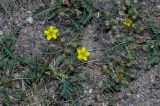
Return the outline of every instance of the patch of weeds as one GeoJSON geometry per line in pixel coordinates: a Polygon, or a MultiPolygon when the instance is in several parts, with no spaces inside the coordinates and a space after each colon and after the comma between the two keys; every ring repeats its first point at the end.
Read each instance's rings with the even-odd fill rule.
{"type": "Polygon", "coordinates": [[[132,28],[133,32],[137,33],[141,33],[144,32],[145,28],[144,25],[139,22],[135,22],[132,24],[132,28]]]}
{"type": "Polygon", "coordinates": [[[148,63],[152,65],[155,65],[160,63],[160,42],[159,44],[160,40],[160,35],[159,37],[160,33],[160,27],[158,27],[155,23],[151,22],[148,22],[148,27],[152,32],[153,36],[152,39],[150,39],[146,41],[141,44],[142,49],[144,52],[144,53],[147,57],[148,63]]]}
{"type": "Polygon", "coordinates": [[[14,50],[14,46],[11,45],[15,45],[16,38],[13,36],[7,36],[5,37],[1,37],[0,41],[1,39],[1,45],[0,43],[1,49],[1,51],[2,55],[11,56],[13,56],[10,54],[12,54],[14,50]]]}
{"type": "Polygon", "coordinates": [[[46,58],[40,58],[39,56],[30,58],[29,57],[27,63],[25,63],[27,67],[27,72],[24,74],[23,78],[25,78],[24,82],[29,86],[29,89],[35,83],[40,86],[44,86],[43,85],[45,81],[46,80],[50,79],[50,81],[54,81],[53,80],[57,83],[58,87],[57,93],[61,94],[58,96],[57,94],[56,98],[60,98],[56,101],[62,101],[60,100],[67,101],[72,104],[75,105],[78,103],[78,97],[83,91],[83,86],[81,85],[81,81],[85,80],[79,76],[80,71],[81,72],[83,64],[86,62],[83,63],[82,60],[87,61],[89,52],[88,53],[85,47],[82,47],[82,51],[81,48],[80,50],[77,44],[74,45],[69,43],[62,39],[58,32],[58,29],[56,29],[52,26],[51,26],[44,30],[44,33],[49,41],[52,40],[54,40],[55,47],[52,47],[47,50],[46,55],[44,52],[44,56],[42,56],[46,58]],[[77,52],[82,52],[78,54],[79,58],[77,58],[77,52]]]}
{"type": "MultiPolygon", "coordinates": [[[[8,35],[3,35],[0,39],[1,42],[0,47],[0,84],[1,88],[0,95],[0,103],[2,103],[4,105],[11,105],[20,103],[24,101],[25,101],[26,96],[25,96],[24,92],[21,87],[17,86],[20,84],[21,86],[22,82],[20,81],[24,80],[26,83],[26,85],[28,81],[32,81],[32,82],[36,79],[37,79],[37,73],[40,73],[39,68],[40,68],[44,65],[39,63],[42,63],[36,59],[32,57],[22,56],[18,54],[15,53],[15,48],[14,50],[16,39],[17,38],[13,35],[7,36],[8,35]],[[28,71],[25,76],[24,74],[20,68],[28,69],[28,71]],[[27,76],[29,77],[25,77],[29,72],[31,73],[27,76]],[[35,76],[36,73],[36,77],[35,76]]],[[[29,84],[26,86],[30,86],[29,84]]]]}
{"type": "Polygon", "coordinates": [[[95,1],[93,0],[59,0],[55,0],[55,5],[51,5],[41,6],[37,9],[35,11],[33,14],[33,17],[38,18],[47,13],[48,15],[48,19],[50,19],[51,20],[56,18],[57,16],[60,19],[65,20],[66,25],[65,26],[63,29],[66,31],[64,32],[70,32],[68,33],[74,32],[74,35],[77,31],[79,32],[83,32],[84,28],[86,28],[86,27],[91,20],[104,21],[106,18],[106,14],[101,8],[97,6],[95,1]],[[98,17],[96,16],[97,12],[99,14],[98,17]]]}
{"type": "Polygon", "coordinates": [[[138,12],[136,7],[133,1],[134,0],[125,0],[125,5],[127,6],[128,12],[129,14],[133,16],[138,15],[138,12]]]}
{"type": "Polygon", "coordinates": [[[11,88],[7,87],[9,88],[5,87],[1,87],[0,90],[0,103],[6,106],[9,106],[19,102],[23,101],[25,96],[24,92],[23,92],[19,89],[15,88],[11,88]]]}
{"type": "MultiPolygon", "coordinates": [[[[76,105],[78,103],[78,99],[77,99],[80,94],[83,93],[83,86],[81,84],[82,81],[84,81],[84,77],[83,79],[79,74],[82,67],[83,66],[79,63],[77,63],[77,59],[73,57],[76,57],[75,53],[76,52],[68,47],[68,49],[71,49],[67,53],[62,51],[52,56],[53,59],[50,61],[49,66],[46,70],[45,68],[44,74],[45,74],[52,79],[55,79],[59,87],[59,90],[58,88],[60,95],[58,96],[57,94],[57,98],[59,98],[64,101],[70,100],[71,104],[76,105]]],[[[62,49],[61,47],[60,51],[62,49]]]]}
{"type": "Polygon", "coordinates": [[[159,64],[160,62],[160,44],[158,40],[156,39],[154,40],[147,40],[142,46],[142,47],[144,51],[147,55],[148,60],[149,64],[156,65],[154,64],[159,64]]]}
{"type": "Polygon", "coordinates": [[[64,81],[66,82],[61,82],[60,85],[60,93],[61,91],[60,96],[61,96],[65,99],[68,100],[66,99],[70,98],[72,105],[78,105],[79,104],[78,100],[79,102],[78,98],[80,95],[81,94],[84,92],[83,85],[82,87],[81,83],[74,81],[64,81]]]}
{"type": "Polygon", "coordinates": [[[13,104],[22,100],[23,96],[23,92],[17,88],[15,86],[15,89],[13,86],[15,85],[11,85],[14,84],[18,79],[19,78],[15,78],[13,75],[14,71],[17,67],[17,57],[15,53],[14,55],[14,46],[16,39],[14,36],[7,36],[5,35],[0,38],[1,43],[0,46],[0,58],[1,56],[0,61],[0,87],[1,85],[0,94],[0,103],[2,103],[4,105],[9,105],[13,104]],[[12,89],[12,86],[14,88],[12,89]]]}
{"type": "Polygon", "coordinates": [[[149,64],[154,65],[159,64],[160,62],[160,49],[159,36],[157,36],[153,39],[147,40],[148,41],[141,43],[143,44],[137,44],[135,43],[137,39],[136,38],[135,36],[131,35],[126,35],[117,38],[117,42],[114,43],[116,44],[111,45],[111,47],[110,49],[106,51],[104,61],[103,60],[104,65],[102,67],[102,71],[108,76],[107,79],[108,80],[105,80],[100,88],[101,90],[109,93],[113,92],[117,92],[120,91],[120,88],[125,85],[132,81],[136,78],[135,76],[135,72],[132,71],[141,68],[137,64],[141,55],[140,51],[141,52],[143,52],[144,58],[146,57],[149,64]]]}
{"type": "Polygon", "coordinates": [[[117,41],[105,55],[104,61],[105,65],[103,65],[103,72],[108,76],[108,80],[106,81],[105,81],[104,85],[106,85],[106,87],[101,87],[106,89],[103,90],[109,92],[111,90],[112,92],[117,91],[119,91],[122,86],[123,86],[134,79],[134,75],[131,70],[134,69],[134,61],[135,61],[137,56],[136,51],[137,50],[132,50],[130,49],[130,45],[134,43],[134,37],[130,36],[122,36],[118,38],[117,41]]]}
{"type": "MultiPolygon", "coordinates": [[[[51,49],[47,51],[47,54],[44,54],[42,59],[41,56],[34,56],[28,57],[30,56],[24,56],[16,54],[14,50],[14,46],[16,39],[14,36],[3,36],[1,39],[1,45],[0,54],[1,58],[0,67],[0,84],[3,91],[0,93],[0,97],[2,98],[0,102],[5,105],[20,104],[26,101],[28,101],[28,98],[32,98],[25,95],[24,94],[24,90],[23,90],[25,87],[26,92],[31,91],[29,90],[33,88],[34,84],[37,84],[38,86],[42,86],[46,85],[47,80],[51,81],[55,80],[58,85],[58,91],[57,91],[60,95],[58,96],[57,94],[56,98],[61,98],[56,100],[58,101],[65,100],[71,100],[70,102],[74,105],[78,103],[78,99],[77,99],[80,94],[83,93],[83,86],[81,85],[81,81],[84,81],[84,78],[80,77],[79,74],[83,64],[85,64],[86,63],[81,63],[77,61],[77,57],[75,47],[74,47],[69,44],[65,44],[61,42],[62,44],[61,46],[57,46],[53,49],[54,48],[49,48],[51,49]],[[22,84],[22,81],[25,85],[24,84],[23,88],[17,86],[22,84]],[[24,69],[26,70],[22,73],[20,67],[24,69]],[[5,89],[9,89],[10,87],[10,91],[5,92],[5,89]],[[12,95],[12,93],[17,95],[18,96],[12,95]],[[67,48],[69,51],[64,50],[67,48]],[[8,95],[9,92],[13,92],[9,94],[8,95]]],[[[55,100],[53,104],[56,103],[56,101],[55,100]]]]}
{"type": "Polygon", "coordinates": [[[158,27],[155,23],[151,22],[148,22],[149,27],[153,33],[154,34],[158,35],[159,37],[160,35],[160,26],[158,27]]]}

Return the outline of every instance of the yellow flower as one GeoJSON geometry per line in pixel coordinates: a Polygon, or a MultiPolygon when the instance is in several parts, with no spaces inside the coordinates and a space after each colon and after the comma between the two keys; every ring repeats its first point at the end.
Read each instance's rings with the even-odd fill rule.
{"type": "Polygon", "coordinates": [[[53,37],[53,39],[57,39],[57,37],[58,29],[57,29],[52,26],[48,27],[48,28],[44,30],[44,34],[47,36],[47,40],[51,40],[53,37]]]}
{"type": "Polygon", "coordinates": [[[124,74],[120,73],[118,73],[116,77],[116,81],[119,82],[121,82],[125,80],[124,74]]]}
{"type": "Polygon", "coordinates": [[[132,23],[132,20],[128,18],[127,18],[123,20],[123,24],[128,27],[130,27],[132,23]]]}
{"type": "Polygon", "coordinates": [[[80,48],[78,48],[77,50],[78,56],[76,57],[80,60],[88,61],[86,60],[88,60],[88,56],[90,56],[90,52],[86,51],[86,48],[84,47],[80,48]]]}

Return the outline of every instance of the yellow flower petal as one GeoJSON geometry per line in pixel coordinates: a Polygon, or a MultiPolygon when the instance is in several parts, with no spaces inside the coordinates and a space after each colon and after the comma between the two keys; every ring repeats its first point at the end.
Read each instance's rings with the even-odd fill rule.
{"type": "Polygon", "coordinates": [[[86,61],[88,60],[87,57],[83,57],[83,60],[86,61]]]}
{"type": "Polygon", "coordinates": [[[83,48],[78,48],[77,51],[78,56],[76,57],[80,60],[82,60],[87,61],[88,59],[89,54],[90,56],[90,52],[87,52],[85,47],[81,47],[83,48]]]}
{"type": "Polygon", "coordinates": [[[131,27],[132,21],[132,20],[128,18],[127,18],[123,20],[123,24],[129,27],[130,25],[131,27]]]}
{"type": "Polygon", "coordinates": [[[80,54],[81,53],[80,49],[77,49],[77,53],[80,54]]]}
{"type": "Polygon", "coordinates": [[[82,49],[82,52],[86,52],[86,48],[84,46],[82,49]]]}
{"type": "Polygon", "coordinates": [[[53,32],[56,34],[58,31],[58,29],[54,29],[53,32]]]}
{"type": "Polygon", "coordinates": [[[50,33],[46,30],[44,30],[44,34],[47,35],[50,33]]]}
{"type": "Polygon", "coordinates": [[[51,36],[47,36],[47,40],[50,40],[51,38],[51,36]]]}
{"type": "Polygon", "coordinates": [[[57,39],[57,35],[55,35],[51,36],[55,39],[57,39]]]}
{"type": "Polygon", "coordinates": [[[89,56],[90,56],[90,52],[87,52],[86,55],[89,56]]]}
{"type": "Polygon", "coordinates": [[[52,32],[54,28],[52,27],[54,26],[50,26],[49,29],[50,32],[52,32]]]}
{"type": "Polygon", "coordinates": [[[82,59],[82,55],[78,55],[78,57],[77,57],[80,61],[82,59]]]}
{"type": "Polygon", "coordinates": [[[58,29],[54,29],[54,27],[53,26],[49,26],[48,28],[44,30],[44,34],[47,35],[47,40],[49,40],[53,38],[53,39],[57,39],[57,37],[58,29]]]}

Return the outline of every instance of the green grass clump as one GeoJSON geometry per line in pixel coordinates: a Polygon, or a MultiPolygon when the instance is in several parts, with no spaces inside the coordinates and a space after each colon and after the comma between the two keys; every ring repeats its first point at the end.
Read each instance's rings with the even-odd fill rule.
{"type": "MultiPolygon", "coordinates": [[[[79,75],[82,65],[78,65],[77,61],[75,57],[75,51],[70,51],[69,53],[63,52],[62,48],[57,48],[55,52],[52,47],[47,53],[47,55],[43,55],[44,58],[40,58],[43,57],[38,55],[29,57],[31,56],[18,55],[15,51],[15,47],[16,37],[14,36],[8,36],[4,35],[1,39],[1,45],[0,54],[1,58],[0,69],[0,81],[1,89],[0,98],[1,96],[0,103],[7,105],[16,104],[20,103],[29,102],[28,99],[29,99],[33,100],[24,93],[29,91],[34,88],[34,84],[37,84],[38,86],[42,86],[46,85],[46,82],[50,84],[50,81],[57,81],[55,82],[59,85],[57,93],[61,94],[55,98],[61,98],[68,99],[72,100],[73,105],[74,104],[78,103],[77,96],[84,92],[83,91],[83,87],[80,82],[85,80],[86,79],[80,76],[79,75]],[[22,87],[16,87],[20,84],[24,84],[22,83],[26,84],[22,87]],[[25,72],[20,72],[22,71],[23,68],[25,72]],[[18,69],[21,67],[22,69],[18,69]]],[[[54,100],[53,98],[53,104],[57,103],[61,100],[54,100]]]]}
{"type": "Polygon", "coordinates": [[[33,17],[36,18],[40,18],[40,17],[45,15],[48,14],[47,17],[51,20],[57,18],[57,17],[63,20],[65,20],[65,22],[67,22],[64,28],[64,29],[66,33],[68,32],[72,33],[70,32],[76,33],[77,31],[80,32],[84,30],[88,24],[89,22],[90,24],[91,20],[102,21],[106,20],[107,16],[105,12],[104,12],[102,8],[99,8],[102,6],[98,6],[96,2],[93,0],[59,0],[55,0],[55,4],[53,5],[49,5],[41,6],[37,9],[35,11],[33,14],[33,17]],[[98,16],[97,18],[97,14],[99,14],[98,16]]]}

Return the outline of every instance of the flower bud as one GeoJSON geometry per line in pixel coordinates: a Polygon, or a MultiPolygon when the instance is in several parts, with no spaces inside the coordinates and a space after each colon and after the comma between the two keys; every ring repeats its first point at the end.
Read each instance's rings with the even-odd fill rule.
{"type": "Polygon", "coordinates": [[[65,38],[61,38],[60,41],[61,42],[65,42],[65,38]]]}
{"type": "Polygon", "coordinates": [[[70,49],[65,49],[64,52],[68,54],[70,53],[70,49]]]}
{"type": "Polygon", "coordinates": [[[109,67],[106,65],[104,65],[102,66],[103,72],[108,73],[109,71],[109,67]]]}
{"type": "Polygon", "coordinates": [[[137,17],[137,15],[133,15],[132,18],[132,19],[136,19],[137,17]]]}
{"type": "Polygon", "coordinates": [[[132,67],[132,63],[127,63],[127,67],[130,67],[128,68],[132,67]]]}
{"type": "Polygon", "coordinates": [[[71,65],[69,65],[69,68],[72,72],[74,69],[75,68],[71,65]]]}
{"type": "Polygon", "coordinates": [[[76,48],[77,46],[77,44],[76,43],[72,43],[71,46],[71,47],[76,48]]]}

